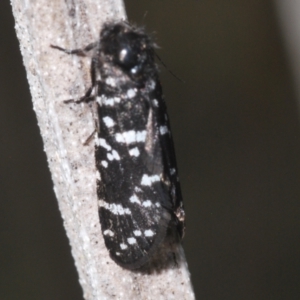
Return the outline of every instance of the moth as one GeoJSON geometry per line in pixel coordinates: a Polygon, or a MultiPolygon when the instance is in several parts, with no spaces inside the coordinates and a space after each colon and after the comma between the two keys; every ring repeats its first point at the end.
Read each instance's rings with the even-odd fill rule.
{"type": "Polygon", "coordinates": [[[73,102],[77,103],[95,101],[97,108],[97,126],[95,136],[95,158],[97,171],[97,192],[100,222],[105,243],[112,259],[121,266],[128,269],[136,269],[147,263],[162,244],[167,236],[174,235],[180,240],[183,236],[185,215],[168,115],[155,60],[155,44],[142,28],[137,28],[125,22],[108,22],[103,25],[99,40],[81,49],[67,50],[58,46],[50,46],[69,54],[91,57],[91,86],[83,97],[73,102]]]}

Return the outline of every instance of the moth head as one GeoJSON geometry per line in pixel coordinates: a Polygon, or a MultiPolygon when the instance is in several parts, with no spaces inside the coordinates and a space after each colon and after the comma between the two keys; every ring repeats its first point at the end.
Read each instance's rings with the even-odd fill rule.
{"type": "Polygon", "coordinates": [[[106,59],[114,65],[120,68],[133,80],[138,82],[144,80],[146,76],[153,75],[148,73],[151,72],[156,71],[154,60],[154,47],[152,42],[149,37],[145,34],[143,30],[133,28],[125,23],[117,23],[113,26],[104,27],[101,33],[100,39],[101,47],[106,59]]]}

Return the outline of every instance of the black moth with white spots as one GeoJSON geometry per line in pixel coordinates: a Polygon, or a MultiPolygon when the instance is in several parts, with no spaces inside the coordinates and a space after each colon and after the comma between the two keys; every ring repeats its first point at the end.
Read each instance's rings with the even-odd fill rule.
{"type": "Polygon", "coordinates": [[[154,59],[154,44],[143,29],[135,28],[125,22],[105,23],[100,34],[100,40],[82,49],[66,50],[57,46],[51,46],[69,54],[84,56],[92,55],[91,72],[92,86],[82,98],[75,103],[97,101],[98,126],[95,138],[95,154],[97,171],[97,190],[100,220],[105,243],[112,259],[118,264],[129,269],[139,268],[147,262],[163,242],[167,235],[174,235],[181,239],[184,231],[184,212],[172,138],[164,99],[158,76],[158,72],[154,59]]]}

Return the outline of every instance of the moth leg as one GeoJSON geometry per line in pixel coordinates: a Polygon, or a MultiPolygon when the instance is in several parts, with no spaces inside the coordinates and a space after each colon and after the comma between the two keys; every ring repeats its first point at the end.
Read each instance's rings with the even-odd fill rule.
{"type": "Polygon", "coordinates": [[[67,104],[70,103],[77,103],[75,104],[84,103],[82,102],[87,103],[95,100],[95,96],[91,94],[93,90],[93,86],[91,86],[87,91],[84,96],[83,96],[77,100],[73,99],[64,100],[63,102],[67,104]]]}
{"type": "MultiPolygon", "coordinates": [[[[84,96],[77,100],[71,99],[65,100],[64,103],[80,103],[84,102],[87,103],[95,100],[95,96],[91,96],[93,89],[96,85],[96,63],[95,59],[92,58],[91,72],[91,76],[92,84],[90,88],[87,91],[84,96]]],[[[75,55],[83,57],[87,57],[91,56],[91,55],[90,51],[95,49],[97,47],[97,43],[92,43],[81,49],[74,49],[72,50],[63,48],[59,46],[53,45],[51,43],[50,47],[58,50],[70,55],[75,55]]]]}
{"type": "Polygon", "coordinates": [[[83,57],[89,56],[91,56],[87,53],[92,50],[96,47],[97,43],[92,43],[81,49],[74,49],[72,50],[63,48],[59,46],[53,45],[51,43],[50,47],[61,51],[67,54],[71,55],[75,55],[83,57]]]}
{"type": "Polygon", "coordinates": [[[86,146],[90,143],[94,136],[97,132],[97,130],[95,129],[86,140],[83,144],[85,146],[86,146]]]}
{"type": "MultiPolygon", "coordinates": [[[[81,97],[77,100],[73,99],[64,100],[63,102],[67,104],[69,103],[73,103],[77,104],[82,103],[87,103],[95,100],[95,95],[92,95],[92,92],[99,82],[96,82],[96,67],[97,61],[93,58],[92,57],[91,68],[91,78],[92,84],[90,88],[86,91],[85,95],[81,97]]],[[[98,43],[91,43],[84,48],[82,49],[75,49],[71,50],[67,49],[54,45],[51,44],[50,47],[58,50],[70,55],[75,55],[83,57],[91,56],[88,52],[96,48],[97,44],[98,43]]],[[[94,130],[89,136],[83,144],[84,145],[88,145],[96,133],[99,132],[99,126],[95,120],[95,128],[94,130]]]]}
{"type": "MultiPolygon", "coordinates": [[[[91,133],[83,144],[85,146],[87,146],[91,141],[95,135],[95,134],[99,133],[99,127],[100,129],[99,123],[97,118],[95,118],[94,113],[93,113],[94,119],[93,117],[94,121],[94,128],[95,128],[92,133],[91,133]]],[[[91,111],[93,112],[93,110],[91,111]]]]}

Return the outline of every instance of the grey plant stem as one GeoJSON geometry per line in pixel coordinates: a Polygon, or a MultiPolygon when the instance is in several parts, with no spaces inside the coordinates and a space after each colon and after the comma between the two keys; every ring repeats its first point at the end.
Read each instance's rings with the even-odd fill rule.
{"type": "Polygon", "coordinates": [[[96,191],[96,175],[93,143],[84,146],[84,142],[94,129],[93,118],[89,104],[65,104],[63,100],[72,98],[77,99],[82,96],[90,85],[89,59],[67,55],[50,47],[50,43],[69,49],[81,48],[98,39],[101,26],[106,20],[126,20],[125,6],[121,0],[38,0],[11,0],[16,26],[16,30],[31,92],[33,104],[42,136],[56,195],[67,235],[70,241],[72,252],[85,299],[194,299],[189,273],[181,245],[176,249],[179,262],[178,268],[166,268],[150,274],[126,270],[118,266],[110,259],[102,237],[98,215],[96,191]]]}

